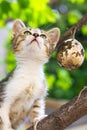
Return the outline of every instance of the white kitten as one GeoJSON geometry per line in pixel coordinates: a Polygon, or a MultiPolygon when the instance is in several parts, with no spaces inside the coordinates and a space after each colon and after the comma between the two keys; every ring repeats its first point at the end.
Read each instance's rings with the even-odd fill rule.
{"type": "Polygon", "coordinates": [[[27,28],[21,20],[16,20],[13,25],[13,30],[12,28],[13,34],[13,49],[17,63],[17,67],[16,68],[7,78],[0,82],[0,130],[8,130],[17,129],[17,127],[27,118],[25,117],[29,117],[31,122],[35,121],[35,119],[37,119],[42,118],[45,114],[45,110],[44,99],[46,95],[47,91],[47,88],[43,71],[43,64],[47,62],[57,43],[59,39],[60,33],[59,29],[58,28],[54,28],[51,30],[46,32],[37,28],[27,28]]]}

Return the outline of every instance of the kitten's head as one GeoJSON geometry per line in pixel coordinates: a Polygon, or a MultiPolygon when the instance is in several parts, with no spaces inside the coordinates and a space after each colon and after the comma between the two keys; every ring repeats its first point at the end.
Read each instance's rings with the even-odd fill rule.
{"type": "Polygon", "coordinates": [[[19,60],[26,60],[30,59],[39,61],[43,63],[47,62],[51,54],[55,48],[56,45],[59,39],[60,33],[59,29],[58,28],[54,28],[48,31],[44,31],[37,28],[32,28],[24,26],[26,25],[20,20],[18,19],[14,22],[12,31],[13,35],[13,48],[15,55],[19,62],[19,60]]]}

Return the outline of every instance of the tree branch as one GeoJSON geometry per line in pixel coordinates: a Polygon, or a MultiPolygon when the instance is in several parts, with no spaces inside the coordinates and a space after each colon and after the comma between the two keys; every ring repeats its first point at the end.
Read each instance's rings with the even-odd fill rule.
{"type": "Polygon", "coordinates": [[[87,14],[86,14],[82,17],[83,18],[79,20],[78,23],[77,23],[72,27],[63,35],[61,36],[59,41],[57,45],[55,50],[58,51],[59,46],[64,42],[62,41],[64,41],[69,38],[69,37],[73,35],[74,31],[76,31],[80,29],[84,24],[87,24],[87,14]]]}
{"type": "MultiPolygon", "coordinates": [[[[44,119],[39,122],[37,126],[37,130],[62,130],[78,119],[86,114],[87,114],[87,87],[85,87],[80,93],[79,95],[69,102],[62,106],[54,112],[48,116],[44,119]]],[[[59,46],[64,43],[62,42],[64,41],[69,38],[69,37],[73,35],[74,32],[80,29],[83,25],[87,23],[87,14],[85,14],[81,20],[67,31],[64,35],[61,36],[59,41],[56,47],[56,51],[58,51],[59,46]]],[[[26,130],[34,130],[34,126],[31,127],[26,130]]]]}
{"type": "MultiPolygon", "coordinates": [[[[39,122],[37,126],[37,130],[62,130],[78,119],[86,114],[87,114],[87,87],[84,87],[84,88],[80,93],[79,95],[69,102],[63,105],[58,109],[54,112],[39,122]]],[[[31,127],[26,130],[34,130],[34,126],[31,127]]]]}

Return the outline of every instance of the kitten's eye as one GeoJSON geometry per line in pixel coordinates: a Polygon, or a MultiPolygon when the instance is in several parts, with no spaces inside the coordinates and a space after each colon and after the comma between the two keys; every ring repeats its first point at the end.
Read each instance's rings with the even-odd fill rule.
{"type": "Polygon", "coordinates": [[[24,32],[24,34],[31,35],[32,33],[31,32],[27,30],[27,31],[24,32]]]}
{"type": "Polygon", "coordinates": [[[44,34],[42,34],[39,36],[45,39],[48,37],[44,34]]]}

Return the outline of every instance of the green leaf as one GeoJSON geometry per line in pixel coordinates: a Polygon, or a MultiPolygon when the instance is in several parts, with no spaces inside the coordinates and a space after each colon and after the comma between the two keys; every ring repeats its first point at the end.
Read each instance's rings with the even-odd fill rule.
{"type": "Polygon", "coordinates": [[[65,90],[69,89],[71,87],[72,83],[71,77],[70,76],[68,72],[69,71],[65,71],[67,70],[60,68],[62,69],[60,69],[57,71],[58,79],[56,82],[56,86],[60,87],[65,90]]]}
{"type": "Polygon", "coordinates": [[[87,36],[87,25],[83,25],[81,29],[81,30],[83,34],[83,35],[87,36]]]}
{"type": "Polygon", "coordinates": [[[68,21],[70,25],[72,25],[78,22],[79,19],[81,19],[82,15],[78,10],[72,10],[74,11],[70,11],[68,14],[68,21]]]}
{"type": "Polygon", "coordinates": [[[48,75],[47,73],[46,77],[49,89],[51,89],[53,86],[54,81],[55,83],[55,76],[53,75],[48,75]]]}
{"type": "Polygon", "coordinates": [[[7,14],[10,10],[11,8],[10,3],[8,1],[4,1],[4,0],[0,3],[0,7],[3,13],[7,14]]]}
{"type": "Polygon", "coordinates": [[[73,3],[81,4],[85,2],[85,0],[71,0],[72,4],[73,3]]]}
{"type": "Polygon", "coordinates": [[[27,8],[29,4],[29,0],[17,0],[19,5],[22,9],[25,8],[27,8]]]}

